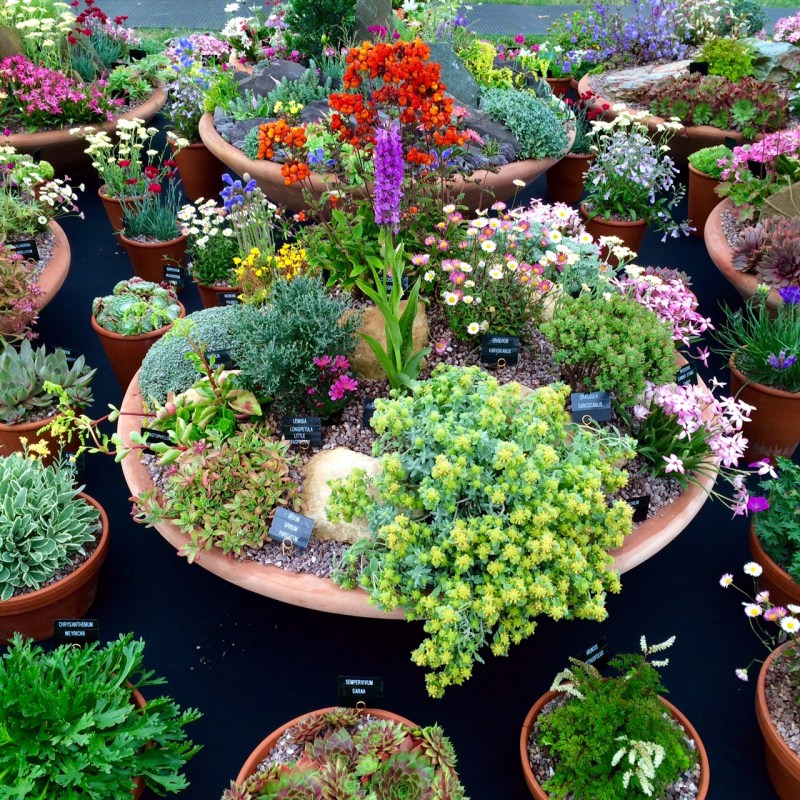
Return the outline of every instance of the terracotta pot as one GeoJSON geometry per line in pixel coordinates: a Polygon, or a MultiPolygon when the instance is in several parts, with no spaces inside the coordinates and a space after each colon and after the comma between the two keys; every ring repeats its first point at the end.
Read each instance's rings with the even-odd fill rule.
{"type": "Polygon", "coordinates": [[[793,643],[788,642],[779,647],[768,656],[760,670],[757,682],[755,700],[757,721],[764,740],[767,771],[771,782],[780,800],[797,800],[800,796],[800,757],[788,745],[778,732],[772,721],[766,699],[766,680],[768,672],[775,659],[793,643]]]}
{"type": "MultiPolygon", "coordinates": [[[[258,766],[273,748],[285,731],[310,714],[319,715],[335,710],[335,707],[328,707],[301,715],[286,723],[266,737],[250,755],[236,777],[236,784],[240,785],[256,772],[258,766]]],[[[384,710],[368,708],[364,710],[364,714],[368,714],[377,718],[397,722],[413,728],[419,727],[406,718],[384,710]]]]}
{"type": "MultiPolygon", "coordinates": [[[[98,324],[93,314],[90,319],[92,327],[98,336],[120,386],[124,392],[139,369],[147,352],[157,340],[173,327],[172,323],[148,333],[137,335],[123,335],[106,330],[98,324]]],[[[185,307],[179,303],[180,309],[179,319],[185,317],[186,313],[185,307]]]]}
{"type": "Polygon", "coordinates": [[[98,194],[105,210],[117,241],[121,243],[121,232],[124,226],[123,221],[123,208],[132,208],[135,201],[133,198],[118,198],[108,196],[105,192],[105,184],[98,189],[98,194]]]}
{"type": "Polygon", "coordinates": [[[572,76],[570,83],[571,88],[575,90],[577,92],[579,89],[579,80],[573,77],[572,76]]]}
{"type": "Polygon", "coordinates": [[[109,522],[105,511],[97,501],[82,492],[78,496],[99,510],[102,528],[100,541],[91,556],[73,572],[52,584],[30,593],[16,596],[6,601],[0,601],[0,642],[7,643],[15,631],[38,641],[53,636],[53,620],[60,618],[78,619],[83,617],[95,599],[100,569],[108,553],[109,539],[109,522]]]}
{"type": "Polygon", "coordinates": [[[719,203],[719,198],[714,190],[721,182],[694,168],[690,162],[687,167],[689,171],[688,192],[688,218],[694,228],[691,235],[703,238],[706,222],[710,214],[719,203]]]}
{"type": "MultiPolygon", "coordinates": [[[[732,208],[732,202],[726,198],[713,209],[706,222],[704,232],[704,240],[709,256],[717,268],[745,300],[755,294],[758,284],[756,275],[740,272],[733,267],[733,254],[722,226],[722,214],[732,208]]],[[[767,298],[767,304],[773,315],[783,302],[776,289],[772,289],[767,298]]]]}
{"type": "MultiPolygon", "coordinates": [[[[37,434],[38,430],[53,418],[50,417],[39,421],[9,425],[0,423],[0,455],[8,455],[14,452],[21,452],[23,448],[20,439],[26,438],[29,445],[41,441],[47,444],[51,454],[43,459],[44,464],[51,464],[59,452],[59,442],[48,432],[37,434]]],[[[64,452],[74,452],[78,445],[76,440],[64,447],[64,452]]]]}
{"type": "MultiPolygon", "coordinates": [[[[536,721],[543,707],[561,694],[553,691],[548,691],[538,699],[528,713],[524,721],[520,737],[520,753],[523,775],[532,796],[538,800],[549,800],[549,796],[543,789],[533,773],[528,756],[528,742],[536,721]]],[[[660,695],[659,698],[675,721],[683,727],[688,737],[694,741],[700,765],[700,778],[696,800],[704,800],[707,796],[710,783],[710,769],[707,753],[702,740],[696,730],[685,716],[677,708],[660,695]]]]}
{"type": "MultiPolygon", "coordinates": [[[[68,239],[63,229],[55,222],[50,222],[49,227],[55,238],[54,249],[49,262],[37,278],[37,283],[41,291],[37,303],[38,310],[43,309],[55,296],[65,281],[71,265],[71,251],[68,239]]],[[[0,319],[0,333],[9,333],[12,327],[8,319],[0,319]]]]}
{"type": "MultiPolygon", "coordinates": [[[[186,268],[186,236],[183,235],[165,242],[139,242],[128,238],[123,234],[119,234],[120,241],[127,251],[131,261],[135,275],[152,282],[159,283],[164,280],[164,265],[171,264],[186,268]]],[[[181,289],[175,289],[180,294],[181,289]]]]}
{"type": "MultiPolygon", "coordinates": [[[[580,211],[585,221],[586,230],[596,239],[602,236],[615,236],[622,239],[624,245],[638,253],[641,247],[648,224],[643,220],[622,220],[618,221],[605,219],[599,215],[590,220],[585,204],[580,204],[580,211]]],[[[617,261],[610,256],[610,264],[617,261]]]]}
{"type": "MultiPolygon", "coordinates": [[[[229,582],[264,596],[295,605],[331,613],[381,619],[404,619],[403,609],[384,612],[369,604],[363,589],[345,590],[329,579],[302,573],[290,573],[274,566],[267,566],[246,560],[240,561],[225,555],[215,547],[200,554],[193,562],[229,582]]],[[[715,472],[710,468],[700,479],[700,485],[692,484],[671,503],[639,526],[625,540],[621,547],[608,553],[614,559],[609,568],[621,573],[631,570],[657,553],[677,537],[698,513],[708,498],[708,492],[715,482],[715,472]]],[[[124,442],[130,445],[132,432],[142,429],[139,413],[144,409],[137,375],[131,383],[121,405],[126,414],[120,416],[117,430],[124,442]]],[[[122,470],[131,494],[136,495],[153,486],[152,478],[144,465],[133,455],[121,461],[122,470]]],[[[165,522],[154,526],[173,547],[181,549],[190,539],[173,524],[165,522]]]]}
{"type": "Polygon", "coordinates": [[[757,535],[756,528],[757,516],[751,517],[749,531],[749,549],[754,561],[762,566],[763,571],[758,580],[759,591],[769,590],[770,602],[774,605],[785,606],[789,604],[800,605],[800,584],[794,581],[790,574],[777,564],[767,553],[757,535]]]}
{"type": "Polygon", "coordinates": [[[546,81],[554,95],[558,97],[565,96],[571,87],[572,81],[571,77],[552,78],[548,77],[546,81]]]}
{"type": "Polygon", "coordinates": [[[546,176],[547,193],[549,201],[573,204],[579,202],[584,190],[585,175],[594,158],[594,154],[575,154],[569,153],[561,160],[548,169],[546,176]]]}
{"type": "Polygon", "coordinates": [[[241,287],[219,286],[207,286],[200,284],[196,279],[195,282],[204,309],[219,307],[219,295],[223,293],[235,291],[241,293],[241,287]]]}
{"type": "MultiPolygon", "coordinates": [[[[332,180],[325,181],[322,175],[312,172],[308,180],[287,187],[281,174],[281,164],[266,160],[251,160],[240,150],[222,139],[214,125],[213,115],[206,113],[201,119],[199,127],[201,138],[211,152],[231,170],[239,175],[248,173],[275,204],[297,212],[310,210],[303,195],[304,190],[309,190],[317,197],[324,191],[329,191],[336,186],[332,180]]],[[[520,190],[513,182],[520,179],[527,185],[560,159],[544,159],[540,160],[521,160],[502,166],[495,172],[480,170],[473,173],[465,180],[457,179],[450,182],[452,197],[463,194],[459,202],[471,212],[487,207],[496,201],[508,202],[520,190]]],[[[575,134],[572,130],[568,135],[568,147],[572,145],[575,134]]],[[[358,195],[366,196],[366,190],[358,195]]]]}
{"type": "Polygon", "coordinates": [[[800,393],[791,393],[755,382],[748,382],[744,375],[737,369],[731,356],[729,364],[731,372],[731,382],[730,387],[732,395],[756,408],[751,414],[751,421],[744,424],[743,433],[749,442],[745,455],[746,462],[754,462],[766,457],[774,458],[779,455],[791,458],[800,441],[800,393]]]}
{"type": "Polygon", "coordinates": [[[217,198],[222,188],[222,181],[221,176],[225,170],[225,165],[207,149],[203,142],[192,144],[176,153],[174,146],[170,143],[180,176],[183,189],[190,201],[194,202],[200,199],[213,199],[217,198]]]}
{"type": "MultiPolygon", "coordinates": [[[[712,146],[725,144],[727,139],[733,139],[736,145],[742,145],[745,141],[741,133],[709,126],[689,126],[684,128],[669,143],[670,150],[669,154],[679,169],[685,169],[688,163],[688,156],[701,149],[712,146]]],[[[613,120],[619,112],[611,110],[617,101],[596,95],[590,101],[593,109],[602,110],[604,119],[608,121],[613,120]],[[608,105],[608,109],[602,109],[603,104],[608,105]]],[[[663,118],[656,116],[650,116],[646,118],[646,123],[651,133],[657,133],[657,126],[666,122],[663,118]]],[[[591,90],[591,76],[587,75],[579,80],[578,91],[579,95],[591,90]]]]}
{"type": "MultiPolygon", "coordinates": [[[[41,151],[41,158],[51,163],[57,174],[62,175],[66,173],[74,175],[76,171],[89,168],[92,160],[83,152],[88,145],[82,137],[70,135],[69,130],[77,126],[71,125],[69,127],[30,134],[26,133],[14,134],[7,137],[0,135],[0,145],[12,145],[18,152],[32,154],[41,151]]],[[[128,119],[139,118],[148,123],[164,105],[167,97],[163,87],[158,87],[150,97],[141,104],[120,115],[117,119],[128,119]]],[[[99,130],[103,130],[112,135],[116,129],[116,120],[91,126],[99,130]]]]}

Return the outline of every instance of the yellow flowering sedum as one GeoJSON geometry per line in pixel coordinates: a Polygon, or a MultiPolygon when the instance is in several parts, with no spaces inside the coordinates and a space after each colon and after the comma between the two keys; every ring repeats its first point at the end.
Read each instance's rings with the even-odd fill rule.
{"type": "Polygon", "coordinates": [[[289,281],[307,272],[308,268],[305,248],[291,243],[286,243],[274,254],[262,253],[259,248],[253,247],[244,259],[238,257],[233,259],[235,266],[233,272],[238,284],[242,286],[242,295],[246,303],[261,305],[266,302],[274,280],[281,277],[289,281]]]}
{"type": "Polygon", "coordinates": [[[363,471],[334,482],[327,513],[332,520],[367,516],[376,539],[351,547],[338,578],[346,587],[359,583],[370,592],[372,602],[383,608],[405,607],[408,619],[424,619],[426,638],[412,654],[412,661],[427,669],[426,682],[431,696],[441,696],[447,686],[468,680],[481,648],[487,644],[499,656],[534,632],[535,617],[604,619],[606,593],[620,591],[619,575],[611,570],[608,550],[619,546],[632,527],[630,505],[621,501],[608,505],[605,498],[627,482],[627,474],[617,466],[634,455],[633,443],[626,437],[572,425],[564,408],[569,389],[560,385],[541,388],[522,401],[519,385],[503,385],[479,368],[439,367],[409,395],[377,401],[372,424],[380,438],[374,447],[383,467],[372,488],[363,471]]]}

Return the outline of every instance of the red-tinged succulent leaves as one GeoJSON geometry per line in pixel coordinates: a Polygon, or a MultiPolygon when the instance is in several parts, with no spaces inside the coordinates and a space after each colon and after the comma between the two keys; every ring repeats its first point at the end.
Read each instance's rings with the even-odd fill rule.
{"type": "Polygon", "coordinates": [[[753,272],[756,268],[760,259],[760,251],[764,241],[764,228],[761,224],[743,229],[734,245],[732,263],[734,268],[742,272],[753,272]]]}
{"type": "Polygon", "coordinates": [[[443,728],[437,724],[429,727],[421,729],[422,745],[423,752],[429,757],[434,764],[446,769],[442,771],[452,770],[455,768],[457,760],[455,750],[450,740],[445,737],[443,728]]]}

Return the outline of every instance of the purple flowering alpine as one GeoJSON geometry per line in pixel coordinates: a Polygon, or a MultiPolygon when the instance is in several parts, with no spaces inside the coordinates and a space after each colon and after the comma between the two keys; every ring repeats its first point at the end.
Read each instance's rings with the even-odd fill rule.
{"type": "Polygon", "coordinates": [[[777,356],[772,352],[767,359],[769,365],[773,368],[779,370],[789,369],[797,362],[797,355],[787,355],[786,350],[781,350],[777,356]]]}
{"type": "Polygon", "coordinates": [[[402,196],[403,172],[404,166],[402,142],[399,126],[391,125],[387,128],[380,128],[377,132],[374,153],[374,212],[376,225],[391,225],[396,229],[400,221],[400,204],[402,196]]]}
{"type": "Polygon", "coordinates": [[[778,289],[778,291],[780,296],[785,303],[792,305],[796,305],[800,304],[800,286],[788,286],[778,289]]]}

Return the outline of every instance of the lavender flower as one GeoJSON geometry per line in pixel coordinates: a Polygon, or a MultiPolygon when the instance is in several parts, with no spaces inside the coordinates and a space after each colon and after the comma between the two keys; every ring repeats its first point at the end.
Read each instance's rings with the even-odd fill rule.
{"type": "Polygon", "coordinates": [[[778,289],[778,291],[780,296],[785,303],[792,305],[796,305],[800,304],[800,286],[788,286],[778,289]]]}
{"type": "Polygon", "coordinates": [[[400,205],[402,193],[404,161],[401,136],[399,126],[392,125],[388,128],[381,128],[377,133],[374,151],[374,212],[376,225],[393,225],[396,229],[400,221],[400,205]]]}
{"type": "Polygon", "coordinates": [[[790,368],[797,362],[797,355],[787,355],[785,350],[781,350],[777,356],[772,352],[767,359],[768,364],[773,368],[779,370],[785,370],[790,368]]]}

